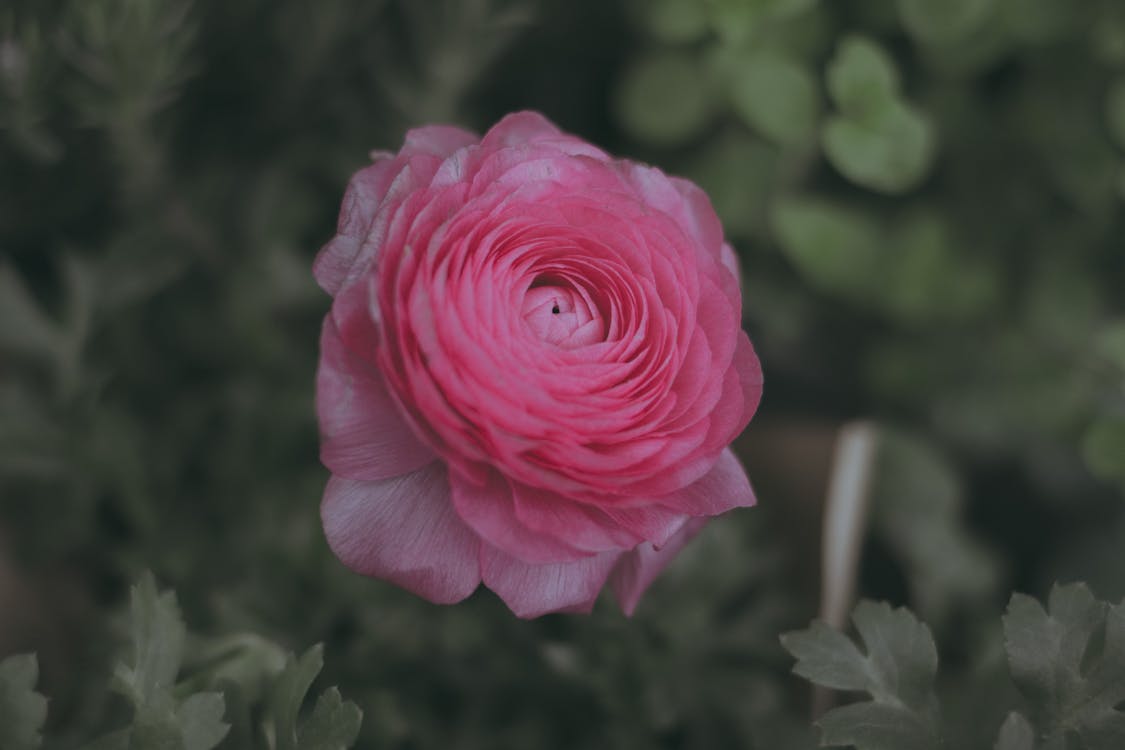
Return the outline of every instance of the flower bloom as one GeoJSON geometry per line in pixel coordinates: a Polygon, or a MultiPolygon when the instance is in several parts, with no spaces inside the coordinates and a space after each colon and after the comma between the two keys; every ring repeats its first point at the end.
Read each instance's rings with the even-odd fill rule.
{"type": "Polygon", "coordinates": [[[337,234],[320,252],[313,269],[318,282],[334,299],[323,326],[316,393],[324,463],[331,472],[321,507],[328,543],[343,563],[358,572],[392,581],[435,603],[459,602],[484,582],[521,618],[556,611],[588,611],[608,581],[624,611],[631,614],[645,588],[711,516],[755,502],[746,474],[728,447],[752,417],[761,395],[761,365],[740,326],[741,302],[734,255],[706,196],[695,185],[640,164],[613,158],[533,113],[517,113],[496,124],[483,138],[454,127],[434,126],[411,130],[398,154],[376,153],[374,163],[353,176],[344,199],[337,234]]]}

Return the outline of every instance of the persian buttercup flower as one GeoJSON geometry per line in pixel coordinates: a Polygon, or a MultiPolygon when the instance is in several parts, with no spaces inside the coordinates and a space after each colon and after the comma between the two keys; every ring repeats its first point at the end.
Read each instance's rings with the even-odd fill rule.
{"type": "Polygon", "coordinates": [[[662,569],[712,515],[755,502],[746,474],[727,446],[745,427],[760,401],[760,364],[740,324],[741,303],[734,255],[706,196],[694,184],[606,154],[531,112],[507,116],[482,138],[460,129],[437,125],[411,130],[398,154],[381,153],[348,184],[336,235],[316,259],[314,274],[334,300],[323,326],[317,392],[323,462],[332,472],[322,501],[322,521],[332,551],[352,570],[391,581],[435,603],[453,603],[470,595],[482,581],[523,618],[554,611],[588,611],[607,581],[627,614],[662,569]]]}

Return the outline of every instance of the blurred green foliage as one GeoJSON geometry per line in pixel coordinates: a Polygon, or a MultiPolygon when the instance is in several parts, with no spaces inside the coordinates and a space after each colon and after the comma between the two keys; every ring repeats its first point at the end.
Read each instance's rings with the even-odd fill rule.
{"type": "MultiPolygon", "coordinates": [[[[0,655],[38,651],[0,664],[0,747],[74,748],[101,736],[106,746],[472,748],[811,748],[808,699],[776,637],[814,615],[816,515],[792,510],[817,499],[765,492],[778,468],[755,455],[774,426],[865,417],[882,423],[860,593],[912,606],[930,625],[943,663],[934,680],[927,661],[913,706],[927,722],[931,690],[954,747],[1054,748],[1059,728],[1041,707],[1086,701],[1092,676],[1063,653],[1026,654],[1008,670],[999,615],[1011,589],[1043,594],[1053,579],[1083,579],[1109,600],[1125,594],[1125,7],[1116,0],[327,0],[10,0],[0,11],[0,585],[0,645],[0,655]],[[766,397],[746,453],[762,506],[715,522],[655,586],[631,621],[603,602],[592,617],[518,622],[486,591],[454,608],[438,608],[342,569],[325,547],[316,510],[323,485],[312,400],[318,326],[328,304],[308,273],[314,251],[331,236],[344,183],[372,149],[394,149],[409,125],[443,120],[483,130],[506,111],[532,107],[607,149],[695,179],[708,191],[742,260],[746,323],[766,366],[766,397]],[[1052,667],[1069,677],[1047,699],[1035,675],[1052,667]],[[128,612],[129,587],[149,569],[179,600],[142,578],[128,612]],[[304,705],[322,664],[326,685],[304,705]]],[[[1098,632],[1089,640],[1056,594],[1045,611],[1017,598],[1005,622],[1104,650],[1120,607],[1086,606],[1098,632]]],[[[844,743],[868,741],[826,715],[820,727],[844,743]]],[[[850,711],[883,711],[888,685],[863,682],[874,700],[850,711]]],[[[880,607],[867,613],[922,633],[913,617],[880,607]]],[[[1091,717],[1061,716],[1100,749],[1091,717]]],[[[809,466],[814,449],[798,443],[788,466],[809,466]]]]}

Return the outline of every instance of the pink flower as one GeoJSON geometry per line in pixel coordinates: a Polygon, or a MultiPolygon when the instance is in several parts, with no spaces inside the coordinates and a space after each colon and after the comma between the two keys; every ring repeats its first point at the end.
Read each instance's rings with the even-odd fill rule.
{"type": "Polygon", "coordinates": [[[521,618],[556,611],[589,611],[607,580],[627,614],[632,612],[644,590],[709,517],[755,501],[746,474],[728,447],[750,420],[760,399],[762,378],[758,358],[740,326],[741,303],[733,253],[707,198],[695,185],[652,168],[611,157],[531,112],[507,116],[482,138],[457,128],[434,125],[410,131],[398,154],[381,153],[348,184],[336,237],[319,253],[313,273],[334,300],[323,326],[317,392],[323,462],[332,472],[321,507],[328,544],[345,565],[363,574],[384,578],[438,604],[463,600],[483,581],[521,618]]]}

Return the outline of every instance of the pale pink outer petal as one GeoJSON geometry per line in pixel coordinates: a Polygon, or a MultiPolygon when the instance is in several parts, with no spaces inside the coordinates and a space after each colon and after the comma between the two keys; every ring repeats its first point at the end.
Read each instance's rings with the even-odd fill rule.
{"type": "Polygon", "coordinates": [[[665,507],[693,516],[711,516],[720,514],[737,507],[754,506],[756,500],[744,468],[729,447],[723,450],[713,468],[702,478],[682,489],[659,498],[659,503],[665,507]]]}
{"type": "Polygon", "coordinates": [[[604,152],[580,138],[563,132],[543,115],[532,111],[522,111],[507,115],[489,130],[481,141],[482,150],[493,151],[535,143],[548,145],[568,155],[590,157],[602,161],[609,160],[604,152]]]}
{"type": "Polygon", "coordinates": [[[477,143],[481,138],[476,134],[455,126],[443,125],[430,125],[409,130],[405,135],[404,144],[400,154],[409,156],[415,153],[424,153],[442,158],[446,158],[461,149],[477,143]]]}
{"type": "Polygon", "coordinates": [[[323,324],[321,340],[321,355],[317,372],[317,407],[321,436],[321,460],[334,474],[352,479],[369,480],[387,479],[414,471],[435,460],[436,454],[416,437],[398,411],[377,368],[346,347],[342,340],[333,316],[327,315],[323,324]]]}
{"type": "MultiPolygon", "coordinates": [[[[313,273],[319,285],[332,296],[336,295],[345,281],[359,253],[375,215],[386,199],[393,186],[410,164],[411,158],[419,156],[445,159],[458,150],[477,143],[480,138],[475,134],[457,127],[437,125],[408,130],[403,147],[398,154],[376,152],[372,154],[374,162],[354,174],[349,181],[342,204],[335,237],[324,246],[314,261],[313,273]]],[[[422,187],[424,180],[414,180],[412,188],[422,187]]]]}
{"type": "Polygon", "coordinates": [[[623,611],[628,616],[632,616],[643,594],[651,584],[688,543],[694,538],[710,519],[704,517],[690,519],[667,543],[658,548],[646,542],[622,556],[615,566],[609,580],[609,584],[623,611]]]}
{"type": "Polygon", "coordinates": [[[592,608],[613,567],[622,556],[621,552],[607,552],[572,562],[541,564],[529,564],[486,544],[481,545],[481,573],[485,585],[499,596],[518,617],[528,619],[552,612],[588,613],[592,608]]]}
{"type": "Polygon", "coordinates": [[[329,480],[321,506],[322,521],[329,545],[338,558],[349,568],[365,575],[386,579],[434,603],[447,604],[461,601],[472,593],[480,582],[480,540],[453,512],[445,466],[438,461],[404,476],[377,482],[365,482],[333,477],[329,480]]]}
{"type": "Polygon", "coordinates": [[[490,545],[531,564],[569,562],[587,558],[592,553],[560,540],[555,536],[532,529],[517,517],[511,483],[497,472],[488,472],[485,485],[479,485],[455,474],[451,476],[453,506],[462,520],[490,545]]]}

